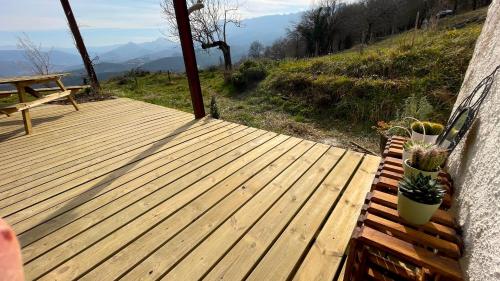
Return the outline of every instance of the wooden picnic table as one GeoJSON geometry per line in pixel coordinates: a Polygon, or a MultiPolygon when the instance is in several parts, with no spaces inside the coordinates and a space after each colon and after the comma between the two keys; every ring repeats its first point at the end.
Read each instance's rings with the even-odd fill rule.
{"type": "MultiPolygon", "coordinates": [[[[56,73],[56,74],[10,77],[0,78],[0,84],[11,84],[15,86],[19,99],[19,103],[3,107],[0,108],[0,113],[8,115],[12,113],[21,111],[26,134],[32,134],[32,129],[31,116],[29,110],[30,108],[58,99],[64,97],[66,97],[76,110],[80,110],[72,96],[75,91],[79,90],[84,87],[72,87],[72,89],[66,88],[62,82],[61,78],[70,74],[67,73],[56,73]],[[55,82],[57,86],[56,88],[33,89],[31,86],[35,84],[49,83],[50,82],[55,82]],[[37,98],[37,99],[28,103],[26,92],[37,98]],[[48,91],[55,92],[44,96],[39,93],[46,92],[48,91]]],[[[5,95],[8,95],[13,92],[5,91],[7,92],[1,92],[5,95]]]]}

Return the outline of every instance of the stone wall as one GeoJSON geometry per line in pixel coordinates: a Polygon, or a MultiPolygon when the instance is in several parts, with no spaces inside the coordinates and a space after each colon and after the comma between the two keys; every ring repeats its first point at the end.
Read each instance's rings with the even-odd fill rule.
{"type": "MultiPolygon", "coordinates": [[[[496,79],[488,98],[484,101],[474,125],[449,158],[448,169],[455,182],[456,192],[455,212],[464,231],[465,248],[465,255],[461,262],[466,275],[469,280],[486,281],[500,280],[500,74],[497,74],[496,79]]],[[[488,15],[480,36],[476,44],[474,54],[467,71],[456,105],[471,92],[474,87],[500,63],[500,0],[493,0],[488,11],[488,15]]]]}

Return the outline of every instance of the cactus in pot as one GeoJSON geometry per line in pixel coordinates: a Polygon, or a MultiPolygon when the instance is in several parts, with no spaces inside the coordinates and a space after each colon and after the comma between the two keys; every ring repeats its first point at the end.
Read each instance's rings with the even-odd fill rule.
{"type": "Polygon", "coordinates": [[[408,222],[419,225],[427,223],[440,205],[445,194],[445,190],[436,180],[422,174],[415,176],[403,177],[398,186],[398,206],[397,206],[399,215],[408,222]]]}
{"type": "Polygon", "coordinates": [[[411,124],[412,134],[412,140],[418,141],[422,141],[431,144],[435,144],[438,137],[444,130],[444,126],[438,123],[416,121],[411,124]]]}
{"type": "Polygon", "coordinates": [[[433,145],[428,147],[420,146],[415,146],[410,149],[411,156],[403,162],[404,172],[405,176],[417,176],[417,174],[422,174],[426,176],[430,176],[432,179],[436,179],[442,166],[447,159],[448,153],[445,149],[433,145]]]}
{"type": "Polygon", "coordinates": [[[432,146],[433,145],[429,144],[419,141],[415,141],[410,139],[411,140],[407,140],[403,145],[403,154],[402,156],[403,162],[410,158],[412,149],[419,147],[420,148],[426,149],[432,146]]]}

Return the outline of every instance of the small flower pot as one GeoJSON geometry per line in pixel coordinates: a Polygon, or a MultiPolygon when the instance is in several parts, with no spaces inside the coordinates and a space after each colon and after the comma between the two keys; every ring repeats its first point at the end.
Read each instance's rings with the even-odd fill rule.
{"type": "Polygon", "coordinates": [[[383,154],[385,150],[388,140],[388,137],[384,134],[380,133],[379,136],[380,136],[379,145],[380,153],[383,154]]]}
{"type": "Polygon", "coordinates": [[[404,163],[407,159],[411,158],[411,152],[404,149],[403,148],[402,159],[404,163]]]}
{"type": "Polygon", "coordinates": [[[435,144],[439,136],[440,135],[425,135],[412,130],[412,132],[411,139],[414,141],[418,141],[429,144],[435,144]]]}
{"type": "Polygon", "coordinates": [[[419,175],[417,174],[422,174],[425,176],[430,176],[432,180],[433,179],[437,179],[438,178],[439,170],[438,171],[434,171],[432,172],[420,170],[409,165],[409,159],[406,159],[403,163],[404,172],[404,176],[409,177],[416,177],[419,175]]]}
{"type": "Polygon", "coordinates": [[[440,207],[441,202],[437,204],[431,205],[418,202],[411,199],[407,197],[402,193],[398,191],[398,202],[397,207],[400,218],[401,217],[406,221],[412,224],[417,225],[421,225],[425,224],[430,221],[431,218],[436,211],[440,207]]]}

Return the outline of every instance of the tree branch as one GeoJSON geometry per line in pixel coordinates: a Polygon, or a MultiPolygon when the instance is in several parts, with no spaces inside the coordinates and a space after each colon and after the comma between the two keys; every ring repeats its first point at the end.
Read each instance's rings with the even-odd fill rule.
{"type": "Polygon", "coordinates": [[[188,15],[189,15],[195,11],[200,10],[204,8],[204,4],[203,4],[202,0],[198,0],[198,2],[194,4],[190,7],[188,9],[188,15]]]}

